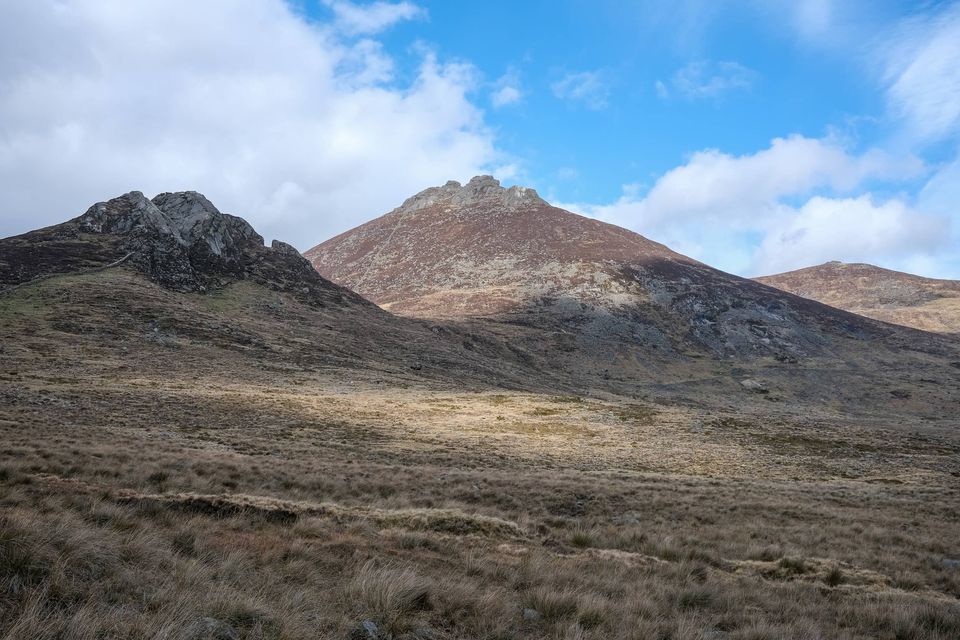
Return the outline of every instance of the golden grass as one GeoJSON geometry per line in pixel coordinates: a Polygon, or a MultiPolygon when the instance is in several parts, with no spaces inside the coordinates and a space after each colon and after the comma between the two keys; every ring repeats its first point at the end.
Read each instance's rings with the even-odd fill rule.
{"type": "MultiPolygon", "coordinates": [[[[801,413],[775,407],[678,405],[583,391],[581,397],[466,389],[412,380],[386,384],[388,373],[348,368],[331,353],[329,366],[290,360],[303,336],[271,336],[265,345],[198,346],[182,326],[160,328],[171,337],[168,345],[126,334],[52,333],[44,316],[50,307],[24,303],[55,294],[42,286],[18,293],[20,307],[3,311],[16,326],[0,325],[0,639],[201,638],[220,633],[246,639],[344,638],[365,619],[396,640],[513,639],[899,639],[952,640],[960,636],[960,522],[960,437],[955,424],[881,416],[853,418],[819,405],[801,413]],[[250,349],[286,350],[275,359],[247,357],[250,349]]],[[[212,300],[203,322],[229,323],[220,310],[256,303],[237,292],[239,299],[212,300]]],[[[78,312],[72,322],[81,327],[99,321],[78,312]]]]}

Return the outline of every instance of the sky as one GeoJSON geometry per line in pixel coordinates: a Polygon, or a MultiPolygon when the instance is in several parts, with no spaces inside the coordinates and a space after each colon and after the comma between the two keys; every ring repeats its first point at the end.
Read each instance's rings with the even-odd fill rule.
{"type": "Polygon", "coordinates": [[[92,204],[126,192],[201,191],[223,211],[246,217],[267,239],[280,238],[303,250],[388,211],[423,188],[490,172],[507,185],[527,185],[558,206],[629,228],[715,267],[750,277],[833,261],[866,262],[928,276],[960,279],[960,2],[828,0],[549,0],[466,2],[419,0],[1,0],[0,5],[0,237],[77,217],[92,204]]]}

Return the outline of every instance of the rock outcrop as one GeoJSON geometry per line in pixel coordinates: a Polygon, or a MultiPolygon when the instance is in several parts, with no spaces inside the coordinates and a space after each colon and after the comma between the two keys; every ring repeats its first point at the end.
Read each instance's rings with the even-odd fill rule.
{"type": "Polygon", "coordinates": [[[531,205],[546,205],[534,189],[518,186],[503,188],[498,180],[489,175],[475,176],[465,186],[452,180],[440,187],[431,187],[407,199],[396,211],[413,211],[433,206],[441,206],[462,207],[481,204],[506,208],[515,208],[531,205]]]}
{"type": "Polygon", "coordinates": [[[286,243],[274,241],[270,247],[264,246],[264,239],[242,218],[220,212],[203,194],[192,191],[160,194],[151,200],[137,190],[107,201],[96,203],[80,216],[65,223],[4,240],[4,258],[0,262],[0,285],[9,286],[48,275],[99,267],[119,262],[134,267],[165,288],[187,292],[202,292],[220,287],[235,280],[250,279],[275,289],[289,291],[303,300],[316,304],[333,301],[368,304],[359,296],[322,278],[296,249],[286,243]]]}

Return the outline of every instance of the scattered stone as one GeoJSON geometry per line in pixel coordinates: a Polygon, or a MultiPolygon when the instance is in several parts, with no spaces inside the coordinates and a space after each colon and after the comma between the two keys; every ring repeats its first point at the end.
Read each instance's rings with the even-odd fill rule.
{"type": "Polygon", "coordinates": [[[941,562],[942,566],[949,569],[960,569],[960,559],[943,558],[941,562]]]}
{"type": "Polygon", "coordinates": [[[530,608],[524,608],[522,611],[522,616],[524,620],[532,620],[530,621],[538,620],[542,618],[542,614],[538,611],[534,609],[530,608]]]}

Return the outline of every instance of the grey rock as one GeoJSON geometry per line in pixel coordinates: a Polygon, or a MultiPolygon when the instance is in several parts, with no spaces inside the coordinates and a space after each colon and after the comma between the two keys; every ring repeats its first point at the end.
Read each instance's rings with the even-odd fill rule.
{"type": "Polygon", "coordinates": [[[764,393],[768,391],[767,386],[763,382],[753,379],[745,379],[740,381],[741,386],[748,390],[760,393],[764,393]]]}
{"type": "Polygon", "coordinates": [[[150,200],[140,192],[134,191],[105,202],[96,203],[72,223],[74,232],[115,235],[115,249],[128,254],[123,262],[144,273],[163,287],[179,291],[204,292],[218,289],[236,280],[249,279],[279,291],[287,291],[308,304],[320,306],[330,303],[365,304],[364,300],[355,294],[322,278],[293,246],[275,239],[267,249],[262,238],[244,219],[220,212],[206,197],[197,192],[163,193],[150,200]]]}
{"type": "Polygon", "coordinates": [[[301,257],[300,252],[290,244],[274,239],[271,244],[271,250],[291,256],[301,257]]]}
{"type": "Polygon", "coordinates": [[[613,523],[619,525],[635,525],[641,522],[640,514],[634,511],[629,511],[613,518],[613,523]]]}
{"type": "Polygon", "coordinates": [[[941,560],[941,565],[946,568],[951,569],[960,569],[960,559],[945,558],[941,560]]]}
{"type": "Polygon", "coordinates": [[[242,277],[251,255],[263,247],[263,239],[242,219],[219,212],[203,195],[193,192],[159,194],[152,202],[139,192],[134,191],[109,201],[94,204],[77,221],[84,232],[117,234],[124,237],[123,249],[132,254],[129,262],[164,286],[178,290],[205,291],[220,276],[242,277]]]}
{"type": "Polygon", "coordinates": [[[538,620],[542,618],[542,614],[538,611],[534,609],[530,608],[524,608],[522,611],[522,616],[524,620],[532,620],[530,621],[538,620]]]}
{"type": "Polygon", "coordinates": [[[482,204],[490,204],[508,208],[516,208],[533,205],[546,205],[534,189],[520,186],[502,187],[497,179],[489,175],[475,176],[465,185],[451,180],[441,187],[428,188],[406,200],[398,210],[405,211],[414,211],[438,204],[446,204],[452,206],[460,206],[482,204]]]}
{"type": "Polygon", "coordinates": [[[382,637],[376,624],[370,620],[363,620],[351,629],[349,637],[350,640],[378,640],[382,637]]]}

